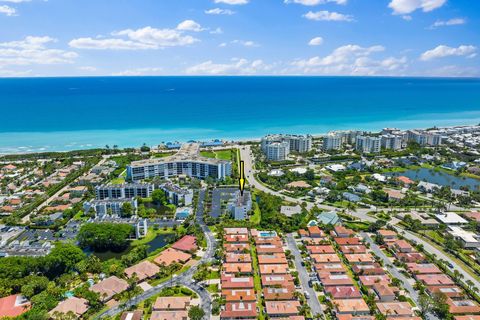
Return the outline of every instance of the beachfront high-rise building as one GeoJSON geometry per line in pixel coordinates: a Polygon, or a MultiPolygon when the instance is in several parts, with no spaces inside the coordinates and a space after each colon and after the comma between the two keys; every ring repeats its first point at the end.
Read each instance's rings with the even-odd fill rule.
{"type": "Polygon", "coordinates": [[[424,146],[437,146],[442,144],[442,135],[438,133],[421,130],[408,130],[407,133],[407,137],[408,141],[414,141],[418,143],[419,145],[424,146]]]}
{"type": "Polygon", "coordinates": [[[356,141],[356,147],[355,145],[356,150],[361,152],[364,153],[376,153],[380,152],[381,148],[381,138],[379,137],[365,136],[357,136],[356,141]]]}
{"type": "Polygon", "coordinates": [[[252,200],[251,196],[250,191],[244,191],[243,194],[239,191],[236,191],[232,199],[228,202],[228,207],[233,216],[234,220],[246,220],[248,217],[248,213],[252,208],[252,200]]]}
{"type": "Polygon", "coordinates": [[[323,138],[323,142],[322,149],[326,151],[329,150],[337,150],[341,149],[342,145],[343,138],[341,134],[333,133],[329,133],[328,135],[323,138]]]}
{"type": "Polygon", "coordinates": [[[156,177],[165,178],[175,177],[181,175],[203,179],[209,177],[213,178],[217,180],[221,180],[231,175],[231,169],[232,165],[231,161],[217,159],[204,157],[199,155],[199,144],[195,143],[184,144],[176,154],[168,157],[143,160],[132,162],[127,168],[127,178],[137,181],[144,179],[156,177]]]}
{"type": "Polygon", "coordinates": [[[154,189],[154,184],[147,184],[134,183],[130,184],[106,185],[95,186],[96,200],[113,199],[122,199],[139,197],[144,198],[150,197],[150,196],[154,189]]]}
{"type": "Polygon", "coordinates": [[[385,149],[399,150],[402,149],[403,145],[403,141],[402,136],[391,134],[383,134],[385,135],[381,135],[381,147],[385,149]]]}
{"type": "Polygon", "coordinates": [[[290,147],[288,143],[289,142],[273,142],[268,144],[267,144],[263,150],[266,156],[267,160],[274,161],[283,161],[287,160],[287,158],[290,152],[290,147]]]}
{"type": "Polygon", "coordinates": [[[274,135],[268,135],[262,138],[261,143],[262,150],[265,150],[267,145],[277,142],[284,142],[288,143],[290,152],[295,152],[304,153],[310,151],[312,147],[312,135],[290,135],[276,134],[274,135]]]}

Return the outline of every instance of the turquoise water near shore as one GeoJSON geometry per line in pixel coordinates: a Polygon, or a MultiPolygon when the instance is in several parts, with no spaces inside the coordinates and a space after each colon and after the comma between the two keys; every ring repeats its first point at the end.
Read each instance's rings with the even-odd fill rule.
{"type": "Polygon", "coordinates": [[[196,140],[257,138],[265,134],[274,132],[319,134],[338,129],[378,130],[384,127],[416,128],[480,123],[480,79],[351,77],[98,77],[94,78],[20,78],[0,79],[0,153],[71,150],[117,145],[121,147],[158,144],[162,142],[196,140]]]}

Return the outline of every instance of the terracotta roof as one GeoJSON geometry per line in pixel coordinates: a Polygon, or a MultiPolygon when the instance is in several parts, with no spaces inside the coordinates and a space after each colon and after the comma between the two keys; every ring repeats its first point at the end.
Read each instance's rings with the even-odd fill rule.
{"type": "Polygon", "coordinates": [[[373,290],[377,295],[380,299],[380,300],[384,300],[385,298],[394,297],[395,295],[395,291],[399,291],[394,288],[382,283],[374,283],[372,287],[373,290]]]}
{"type": "Polygon", "coordinates": [[[298,315],[299,310],[300,306],[300,302],[295,300],[291,300],[293,301],[265,301],[266,309],[266,311],[269,316],[284,315],[298,315]]]}
{"type": "Polygon", "coordinates": [[[437,274],[433,275],[416,275],[417,280],[418,280],[424,283],[425,285],[430,286],[436,286],[443,285],[441,286],[450,285],[454,285],[455,283],[447,276],[443,274],[438,275],[437,274]]]}
{"type": "Polygon", "coordinates": [[[340,246],[340,249],[343,253],[358,254],[366,253],[366,246],[362,245],[344,245],[340,246]]]}
{"type": "Polygon", "coordinates": [[[400,176],[396,178],[403,183],[408,185],[413,183],[414,181],[409,178],[405,176],[400,176]]]}
{"type": "Polygon", "coordinates": [[[307,247],[306,245],[307,251],[311,254],[320,254],[331,253],[335,253],[335,249],[330,245],[308,245],[307,247]]]}
{"type": "Polygon", "coordinates": [[[228,252],[244,252],[244,250],[250,250],[250,245],[247,243],[242,243],[238,244],[232,243],[225,243],[224,246],[225,251],[228,252]]]}
{"type": "Polygon", "coordinates": [[[252,261],[251,255],[248,253],[226,253],[225,258],[225,262],[228,263],[251,263],[252,261]]]}
{"type": "Polygon", "coordinates": [[[284,251],[285,250],[281,246],[273,244],[259,244],[261,245],[256,245],[256,249],[258,254],[271,253],[283,253],[284,251]]]}
{"type": "Polygon", "coordinates": [[[221,279],[221,285],[222,289],[226,289],[247,288],[254,288],[253,277],[236,277],[232,274],[222,274],[221,279]]]}
{"type": "Polygon", "coordinates": [[[337,263],[341,262],[341,261],[340,257],[336,254],[311,254],[310,256],[312,259],[316,264],[325,263],[337,263]]]}
{"type": "Polygon", "coordinates": [[[324,287],[331,286],[352,286],[353,282],[351,278],[346,274],[335,274],[323,273],[319,273],[320,282],[322,283],[324,287]]]}
{"type": "Polygon", "coordinates": [[[248,240],[248,235],[241,234],[239,235],[224,235],[224,238],[227,243],[248,243],[249,239],[248,240]]]}
{"type": "Polygon", "coordinates": [[[421,262],[426,260],[425,256],[423,254],[416,252],[413,252],[409,253],[396,253],[395,256],[400,260],[404,262],[421,262]]]}
{"type": "Polygon", "coordinates": [[[369,311],[368,305],[367,305],[363,299],[335,299],[333,302],[336,307],[338,311],[338,313],[368,313],[369,311]]]}
{"type": "Polygon", "coordinates": [[[253,269],[251,263],[225,263],[223,266],[224,269],[226,273],[252,273],[253,269]]]}
{"type": "Polygon", "coordinates": [[[352,266],[352,268],[353,272],[358,275],[381,275],[385,274],[385,270],[377,263],[372,264],[361,265],[359,264],[352,266]]]}
{"type": "Polygon", "coordinates": [[[61,302],[53,309],[49,312],[50,315],[54,315],[56,313],[66,314],[69,312],[73,312],[75,315],[80,316],[84,314],[88,309],[88,302],[86,299],[74,297],[71,297],[61,302]]]}
{"type": "Polygon", "coordinates": [[[457,320],[480,320],[480,315],[467,315],[463,316],[455,316],[454,319],[457,320]]]}
{"type": "Polygon", "coordinates": [[[407,267],[410,272],[416,274],[439,274],[443,273],[435,264],[427,263],[423,264],[411,263],[406,263],[407,267]]]}
{"type": "Polygon", "coordinates": [[[323,236],[324,234],[324,232],[317,226],[310,226],[307,228],[310,236],[323,236]]]}
{"type": "Polygon", "coordinates": [[[225,309],[221,312],[220,317],[221,319],[226,318],[240,318],[238,319],[256,318],[257,314],[256,303],[254,302],[227,302],[225,305],[225,309]]]}
{"type": "Polygon", "coordinates": [[[289,274],[285,274],[283,275],[262,275],[261,280],[262,284],[264,287],[269,286],[277,286],[279,285],[286,286],[293,283],[293,279],[291,275],[289,274]]]}
{"type": "Polygon", "coordinates": [[[461,297],[464,295],[462,289],[455,285],[450,285],[446,286],[427,286],[427,290],[431,293],[441,293],[448,297],[461,297]]]}
{"type": "Polygon", "coordinates": [[[392,238],[397,236],[396,232],[391,230],[382,229],[377,231],[377,234],[379,234],[386,238],[392,238]]]}
{"type": "Polygon", "coordinates": [[[191,301],[191,297],[158,297],[155,302],[153,306],[153,310],[158,311],[163,311],[182,310],[186,310],[189,306],[191,301]]]}
{"type": "Polygon", "coordinates": [[[462,299],[458,298],[447,298],[447,302],[450,307],[449,312],[453,314],[475,314],[480,313],[480,306],[474,301],[469,299],[463,298],[462,299]]]}
{"type": "Polygon", "coordinates": [[[345,258],[347,259],[350,264],[360,264],[373,263],[376,261],[370,253],[366,253],[364,254],[345,254],[345,258]]]}
{"type": "Polygon", "coordinates": [[[354,245],[361,244],[360,239],[355,237],[344,238],[340,237],[335,237],[334,240],[338,245],[354,245]]]}
{"type": "Polygon", "coordinates": [[[288,264],[286,257],[284,253],[276,253],[274,254],[262,254],[258,255],[258,262],[260,265],[265,264],[288,264]]]}
{"type": "Polygon", "coordinates": [[[15,317],[20,315],[24,313],[30,309],[30,303],[23,296],[19,295],[11,295],[0,299],[0,317],[15,317]]]}
{"type": "Polygon", "coordinates": [[[334,299],[353,299],[362,298],[362,296],[360,292],[356,287],[352,286],[346,286],[340,287],[333,286],[329,287],[325,288],[326,293],[330,294],[334,299]]]}
{"type": "Polygon", "coordinates": [[[335,226],[334,229],[335,234],[339,237],[348,237],[356,234],[355,233],[353,230],[352,230],[343,226],[335,226]]]}
{"type": "Polygon", "coordinates": [[[115,276],[112,276],[90,287],[90,291],[96,292],[100,294],[100,299],[104,301],[110,300],[114,295],[120,293],[124,291],[128,288],[128,284],[126,281],[115,276]]]}
{"type": "Polygon", "coordinates": [[[175,311],[153,311],[151,315],[150,320],[187,320],[188,318],[188,312],[184,310],[179,310],[175,311]]]}
{"type": "Polygon", "coordinates": [[[142,320],[143,318],[143,311],[141,310],[135,310],[133,311],[129,311],[123,312],[120,318],[120,320],[142,320]]]}
{"type": "Polygon", "coordinates": [[[172,248],[183,251],[191,252],[197,250],[196,237],[190,235],[186,235],[172,245],[172,248]]]}
{"type": "Polygon", "coordinates": [[[342,263],[319,263],[321,264],[316,264],[314,265],[315,269],[318,273],[333,273],[331,274],[338,273],[346,273],[347,271],[345,267],[344,267],[342,263]]]}
{"type": "Polygon", "coordinates": [[[413,312],[412,307],[409,303],[405,302],[379,302],[378,304],[377,302],[377,307],[382,314],[392,316],[414,316],[413,312]]]}
{"type": "Polygon", "coordinates": [[[160,270],[158,266],[153,263],[149,261],[144,261],[125,269],[125,274],[126,274],[128,278],[130,278],[135,274],[138,279],[138,281],[142,281],[148,278],[154,277],[160,270]]]}
{"type": "Polygon", "coordinates": [[[294,298],[295,287],[291,284],[287,286],[277,287],[269,287],[263,288],[264,299],[268,301],[269,300],[293,300],[294,298]]]}
{"type": "Polygon", "coordinates": [[[385,275],[361,275],[363,276],[359,276],[359,279],[362,284],[367,287],[371,287],[375,284],[381,283],[388,284],[390,283],[390,279],[389,276],[385,275]]]}
{"type": "Polygon", "coordinates": [[[244,301],[256,301],[256,297],[254,289],[250,288],[251,289],[223,289],[222,292],[222,296],[227,302],[244,301]]]}
{"type": "Polygon", "coordinates": [[[163,265],[168,266],[175,262],[182,263],[184,263],[191,259],[191,255],[189,254],[172,248],[168,248],[160,253],[154,260],[155,263],[159,265],[163,265]]]}
{"type": "Polygon", "coordinates": [[[248,229],[246,228],[224,228],[224,233],[227,234],[243,234],[248,235],[248,229]]]}
{"type": "Polygon", "coordinates": [[[263,264],[265,265],[260,265],[259,267],[261,275],[276,274],[284,274],[288,273],[288,265],[284,264],[263,264]]]}

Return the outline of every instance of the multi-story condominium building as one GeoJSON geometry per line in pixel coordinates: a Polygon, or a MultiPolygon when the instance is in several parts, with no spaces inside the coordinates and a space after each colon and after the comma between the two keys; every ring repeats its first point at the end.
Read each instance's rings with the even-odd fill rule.
{"type": "Polygon", "coordinates": [[[304,153],[310,151],[312,147],[312,135],[285,135],[279,134],[277,135],[268,135],[262,138],[261,143],[262,151],[263,149],[265,153],[266,148],[268,145],[276,142],[280,142],[280,143],[284,142],[288,143],[290,152],[295,152],[304,153]]]}
{"type": "Polygon", "coordinates": [[[326,151],[329,150],[337,150],[341,149],[342,145],[343,138],[341,134],[331,133],[328,134],[328,135],[323,138],[323,144],[322,149],[326,151]]]}
{"type": "Polygon", "coordinates": [[[362,135],[363,135],[363,131],[351,130],[338,130],[336,131],[332,131],[328,133],[334,135],[335,135],[341,138],[341,145],[346,144],[348,144],[353,145],[356,141],[356,137],[362,135]]]}
{"type": "Polygon", "coordinates": [[[160,186],[160,187],[165,193],[169,203],[173,204],[177,206],[188,206],[192,204],[193,198],[193,191],[190,189],[183,188],[171,182],[168,182],[160,186]]]}
{"type": "Polygon", "coordinates": [[[184,144],[176,154],[168,157],[144,160],[132,162],[127,168],[127,177],[135,181],[155,177],[168,178],[180,175],[184,175],[203,179],[209,177],[219,180],[231,175],[231,161],[217,159],[204,157],[199,155],[199,144],[193,143],[184,144]]]}
{"type": "Polygon", "coordinates": [[[95,187],[96,197],[97,200],[112,199],[125,199],[137,197],[146,198],[150,196],[154,189],[154,184],[147,184],[133,183],[131,184],[107,185],[103,185],[95,187]]]}
{"type": "Polygon", "coordinates": [[[282,161],[286,160],[290,152],[290,148],[288,143],[286,142],[272,142],[265,147],[264,152],[266,156],[267,160],[274,161],[282,161]]]}
{"type": "Polygon", "coordinates": [[[383,134],[385,135],[381,135],[381,147],[387,149],[399,150],[403,148],[403,141],[402,137],[397,135],[391,134],[383,134]]]}
{"type": "Polygon", "coordinates": [[[252,208],[252,202],[251,195],[249,191],[244,191],[243,196],[240,191],[237,191],[232,199],[228,202],[228,207],[233,216],[235,220],[246,220],[248,217],[248,213],[252,208]]]}
{"type": "Polygon", "coordinates": [[[376,153],[380,152],[381,148],[381,138],[379,137],[363,136],[357,136],[356,141],[356,150],[357,150],[363,153],[376,153]]]}
{"type": "Polygon", "coordinates": [[[410,141],[414,141],[421,145],[422,146],[437,146],[442,144],[442,135],[438,133],[434,132],[415,130],[408,130],[407,133],[407,139],[410,141]]]}
{"type": "Polygon", "coordinates": [[[94,209],[97,218],[101,218],[108,215],[116,215],[121,216],[123,211],[123,205],[128,202],[131,203],[134,212],[136,212],[137,207],[137,201],[134,197],[129,199],[116,199],[94,200],[89,202],[85,202],[83,206],[86,213],[92,208],[94,209]]]}

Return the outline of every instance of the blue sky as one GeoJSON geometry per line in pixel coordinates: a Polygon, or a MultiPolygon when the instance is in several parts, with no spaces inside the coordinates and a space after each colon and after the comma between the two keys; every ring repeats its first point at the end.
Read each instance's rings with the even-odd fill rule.
{"type": "Polygon", "coordinates": [[[328,75],[391,76],[480,76],[480,1],[474,0],[47,0],[0,0],[0,76],[90,76],[113,75],[328,75]]]}

